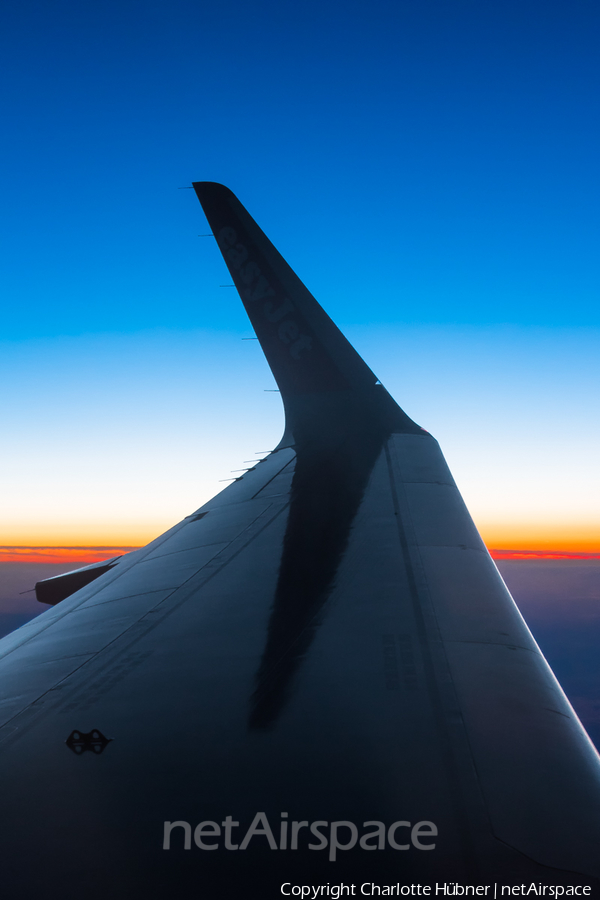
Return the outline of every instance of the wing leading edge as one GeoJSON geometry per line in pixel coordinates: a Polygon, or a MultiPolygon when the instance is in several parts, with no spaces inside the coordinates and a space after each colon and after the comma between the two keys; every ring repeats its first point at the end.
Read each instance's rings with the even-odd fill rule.
{"type": "Polygon", "coordinates": [[[531,636],[478,534],[435,441],[401,411],[228,189],[211,183],[195,183],[195,188],[282,392],[287,430],[279,447],[215,498],[142,550],[127,555],[36,620],[0,642],[0,745],[3,806],[0,835],[5,854],[1,877],[24,900],[51,886],[67,898],[85,882],[87,897],[186,896],[199,889],[212,898],[281,896],[281,884],[373,883],[593,885],[597,892],[600,807],[599,758],[531,636]],[[77,756],[65,742],[74,732],[113,739],[99,750],[77,756]]]}

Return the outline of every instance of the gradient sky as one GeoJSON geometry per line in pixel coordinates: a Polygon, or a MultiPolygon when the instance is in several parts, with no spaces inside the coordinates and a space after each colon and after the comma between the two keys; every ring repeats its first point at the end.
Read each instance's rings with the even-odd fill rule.
{"type": "Polygon", "coordinates": [[[0,346],[2,443],[0,545],[142,544],[200,506],[242,462],[275,445],[283,428],[280,402],[263,359],[243,311],[218,253],[193,191],[177,189],[195,180],[218,180],[232,188],[405,410],[439,439],[463,495],[489,546],[600,550],[599,419],[600,321],[598,252],[600,216],[600,8],[595,0],[392,0],[215,3],[126,0],[85,3],[22,0],[4,5],[0,22],[2,65],[2,317],[0,346]]]}

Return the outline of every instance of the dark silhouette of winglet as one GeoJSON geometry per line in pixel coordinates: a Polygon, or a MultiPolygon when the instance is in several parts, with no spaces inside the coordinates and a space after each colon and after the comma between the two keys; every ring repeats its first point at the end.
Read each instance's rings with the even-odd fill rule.
{"type": "Polygon", "coordinates": [[[286,413],[286,445],[342,429],[367,419],[370,427],[378,422],[388,432],[423,432],[405,414],[380,384],[377,378],[286,262],[233,193],[223,185],[212,182],[195,182],[193,186],[280,390],[286,413]]]}

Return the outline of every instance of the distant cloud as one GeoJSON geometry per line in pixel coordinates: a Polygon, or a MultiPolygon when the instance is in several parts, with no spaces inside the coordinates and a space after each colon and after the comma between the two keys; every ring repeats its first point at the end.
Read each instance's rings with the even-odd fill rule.
{"type": "Polygon", "coordinates": [[[497,560],[538,559],[579,559],[583,560],[590,559],[600,559],[600,552],[580,552],[561,550],[548,550],[544,549],[536,550],[510,549],[488,548],[489,552],[493,559],[497,560]]]}
{"type": "Polygon", "coordinates": [[[0,546],[0,562],[45,563],[58,563],[68,565],[72,563],[78,563],[84,565],[122,555],[138,548],[134,546],[101,546],[73,547],[39,546],[32,547],[24,546],[0,546]]]}

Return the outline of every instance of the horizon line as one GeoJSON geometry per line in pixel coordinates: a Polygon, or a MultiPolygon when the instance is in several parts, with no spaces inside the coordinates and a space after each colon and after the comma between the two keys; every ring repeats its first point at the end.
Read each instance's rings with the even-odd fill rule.
{"type": "MultiPolygon", "coordinates": [[[[58,545],[45,544],[41,545],[0,545],[0,563],[42,563],[68,565],[75,563],[82,565],[93,563],[141,549],[141,546],[125,545],[58,545]]],[[[500,561],[515,560],[549,560],[553,559],[574,560],[600,560],[600,551],[585,551],[554,549],[522,549],[487,547],[492,559],[500,561]]]]}

